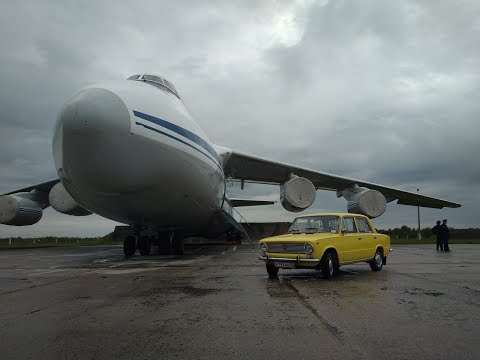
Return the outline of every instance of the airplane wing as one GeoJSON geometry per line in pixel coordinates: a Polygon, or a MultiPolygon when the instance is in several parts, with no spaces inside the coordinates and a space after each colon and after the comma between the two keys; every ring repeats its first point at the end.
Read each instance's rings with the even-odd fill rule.
{"type": "Polygon", "coordinates": [[[220,153],[223,160],[223,164],[225,176],[237,180],[257,183],[274,184],[281,184],[287,181],[292,173],[300,177],[304,177],[312,182],[316,189],[319,189],[339,192],[356,185],[379,191],[384,195],[388,202],[396,200],[398,204],[409,205],[433,208],[441,208],[445,207],[456,208],[462,206],[459,204],[440,199],[409,192],[394,188],[364,181],[339,176],[299,167],[293,165],[266,159],[253,155],[227,149],[220,153]]]}
{"type": "Polygon", "coordinates": [[[59,179],[56,179],[34,185],[24,188],[13,191],[3,194],[1,195],[10,195],[23,192],[30,192],[33,190],[37,190],[48,193],[52,188],[52,187],[60,181],[59,179]]]}

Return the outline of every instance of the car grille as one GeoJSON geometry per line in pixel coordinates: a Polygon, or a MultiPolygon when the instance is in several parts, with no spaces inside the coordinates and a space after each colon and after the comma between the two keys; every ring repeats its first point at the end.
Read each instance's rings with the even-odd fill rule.
{"type": "Polygon", "coordinates": [[[304,247],[304,243],[270,243],[272,244],[268,244],[268,252],[273,253],[305,253],[304,247]]]}

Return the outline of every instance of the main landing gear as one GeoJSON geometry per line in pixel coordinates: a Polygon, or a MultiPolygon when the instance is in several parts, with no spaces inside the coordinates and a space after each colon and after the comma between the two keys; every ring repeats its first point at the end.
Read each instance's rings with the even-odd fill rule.
{"type": "Polygon", "coordinates": [[[136,248],[136,239],[134,236],[130,235],[126,237],[124,241],[124,253],[126,257],[130,257],[134,255],[136,248]]]}
{"type": "Polygon", "coordinates": [[[171,254],[178,255],[184,255],[184,238],[182,232],[171,232],[159,234],[158,241],[158,251],[159,255],[167,255],[171,254]]]}
{"type": "Polygon", "coordinates": [[[179,231],[173,232],[159,233],[157,237],[154,236],[140,235],[139,232],[135,235],[128,235],[124,241],[124,251],[125,257],[131,257],[135,254],[137,247],[141,256],[150,255],[152,244],[158,245],[158,251],[159,255],[167,255],[171,254],[178,255],[184,255],[184,239],[183,234],[179,231]]]}

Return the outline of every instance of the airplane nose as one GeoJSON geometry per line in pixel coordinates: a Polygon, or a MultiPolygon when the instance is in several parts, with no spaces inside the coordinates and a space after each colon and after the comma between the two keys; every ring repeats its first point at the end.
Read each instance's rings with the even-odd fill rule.
{"type": "Polygon", "coordinates": [[[97,190],[107,189],[111,191],[115,189],[112,178],[121,183],[121,177],[119,173],[124,161],[122,154],[119,150],[127,148],[131,125],[129,112],[125,104],[120,97],[110,90],[99,88],[88,88],[78,92],[66,102],[58,117],[54,132],[54,137],[52,146],[55,164],[59,176],[67,187],[69,183],[74,182],[83,186],[93,187],[97,190]]]}

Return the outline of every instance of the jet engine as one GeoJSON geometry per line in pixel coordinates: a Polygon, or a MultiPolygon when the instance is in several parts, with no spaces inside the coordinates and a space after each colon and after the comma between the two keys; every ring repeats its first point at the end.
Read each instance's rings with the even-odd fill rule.
{"type": "Polygon", "coordinates": [[[355,185],[354,187],[343,190],[339,193],[348,201],[348,213],[357,213],[365,215],[370,218],[374,218],[378,217],[384,213],[386,209],[386,204],[387,202],[385,196],[380,192],[376,190],[373,190],[355,185]]]}
{"type": "Polygon", "coordinates": [[[53,186],[49,193],[49,200],[50,206],[59,212],[69,215],[77,216],[81,216],[90,215],[91,212],[80,206],[71,196],[66,190],[62,183],[60,182],[53,186]]]}
{"type": "Polygon", "coordinates": [[[280,200],[283,207],[287,210],[291,212],[299,212],[311,206],[315,199],[316,195],[316,191],[315,187],[310,180],[300,177],[292,176],[292,178],[280,186],[280,200]]]}
{"type": "Polygon", "coordinates": [[[4,196],[0,196],[0,224],[21,226],[28,225],[32,225],[38,222],[41,218],[43,214],[41,206],[37,203],[29,199],[15,196],[6,195],[4,196]]]}

